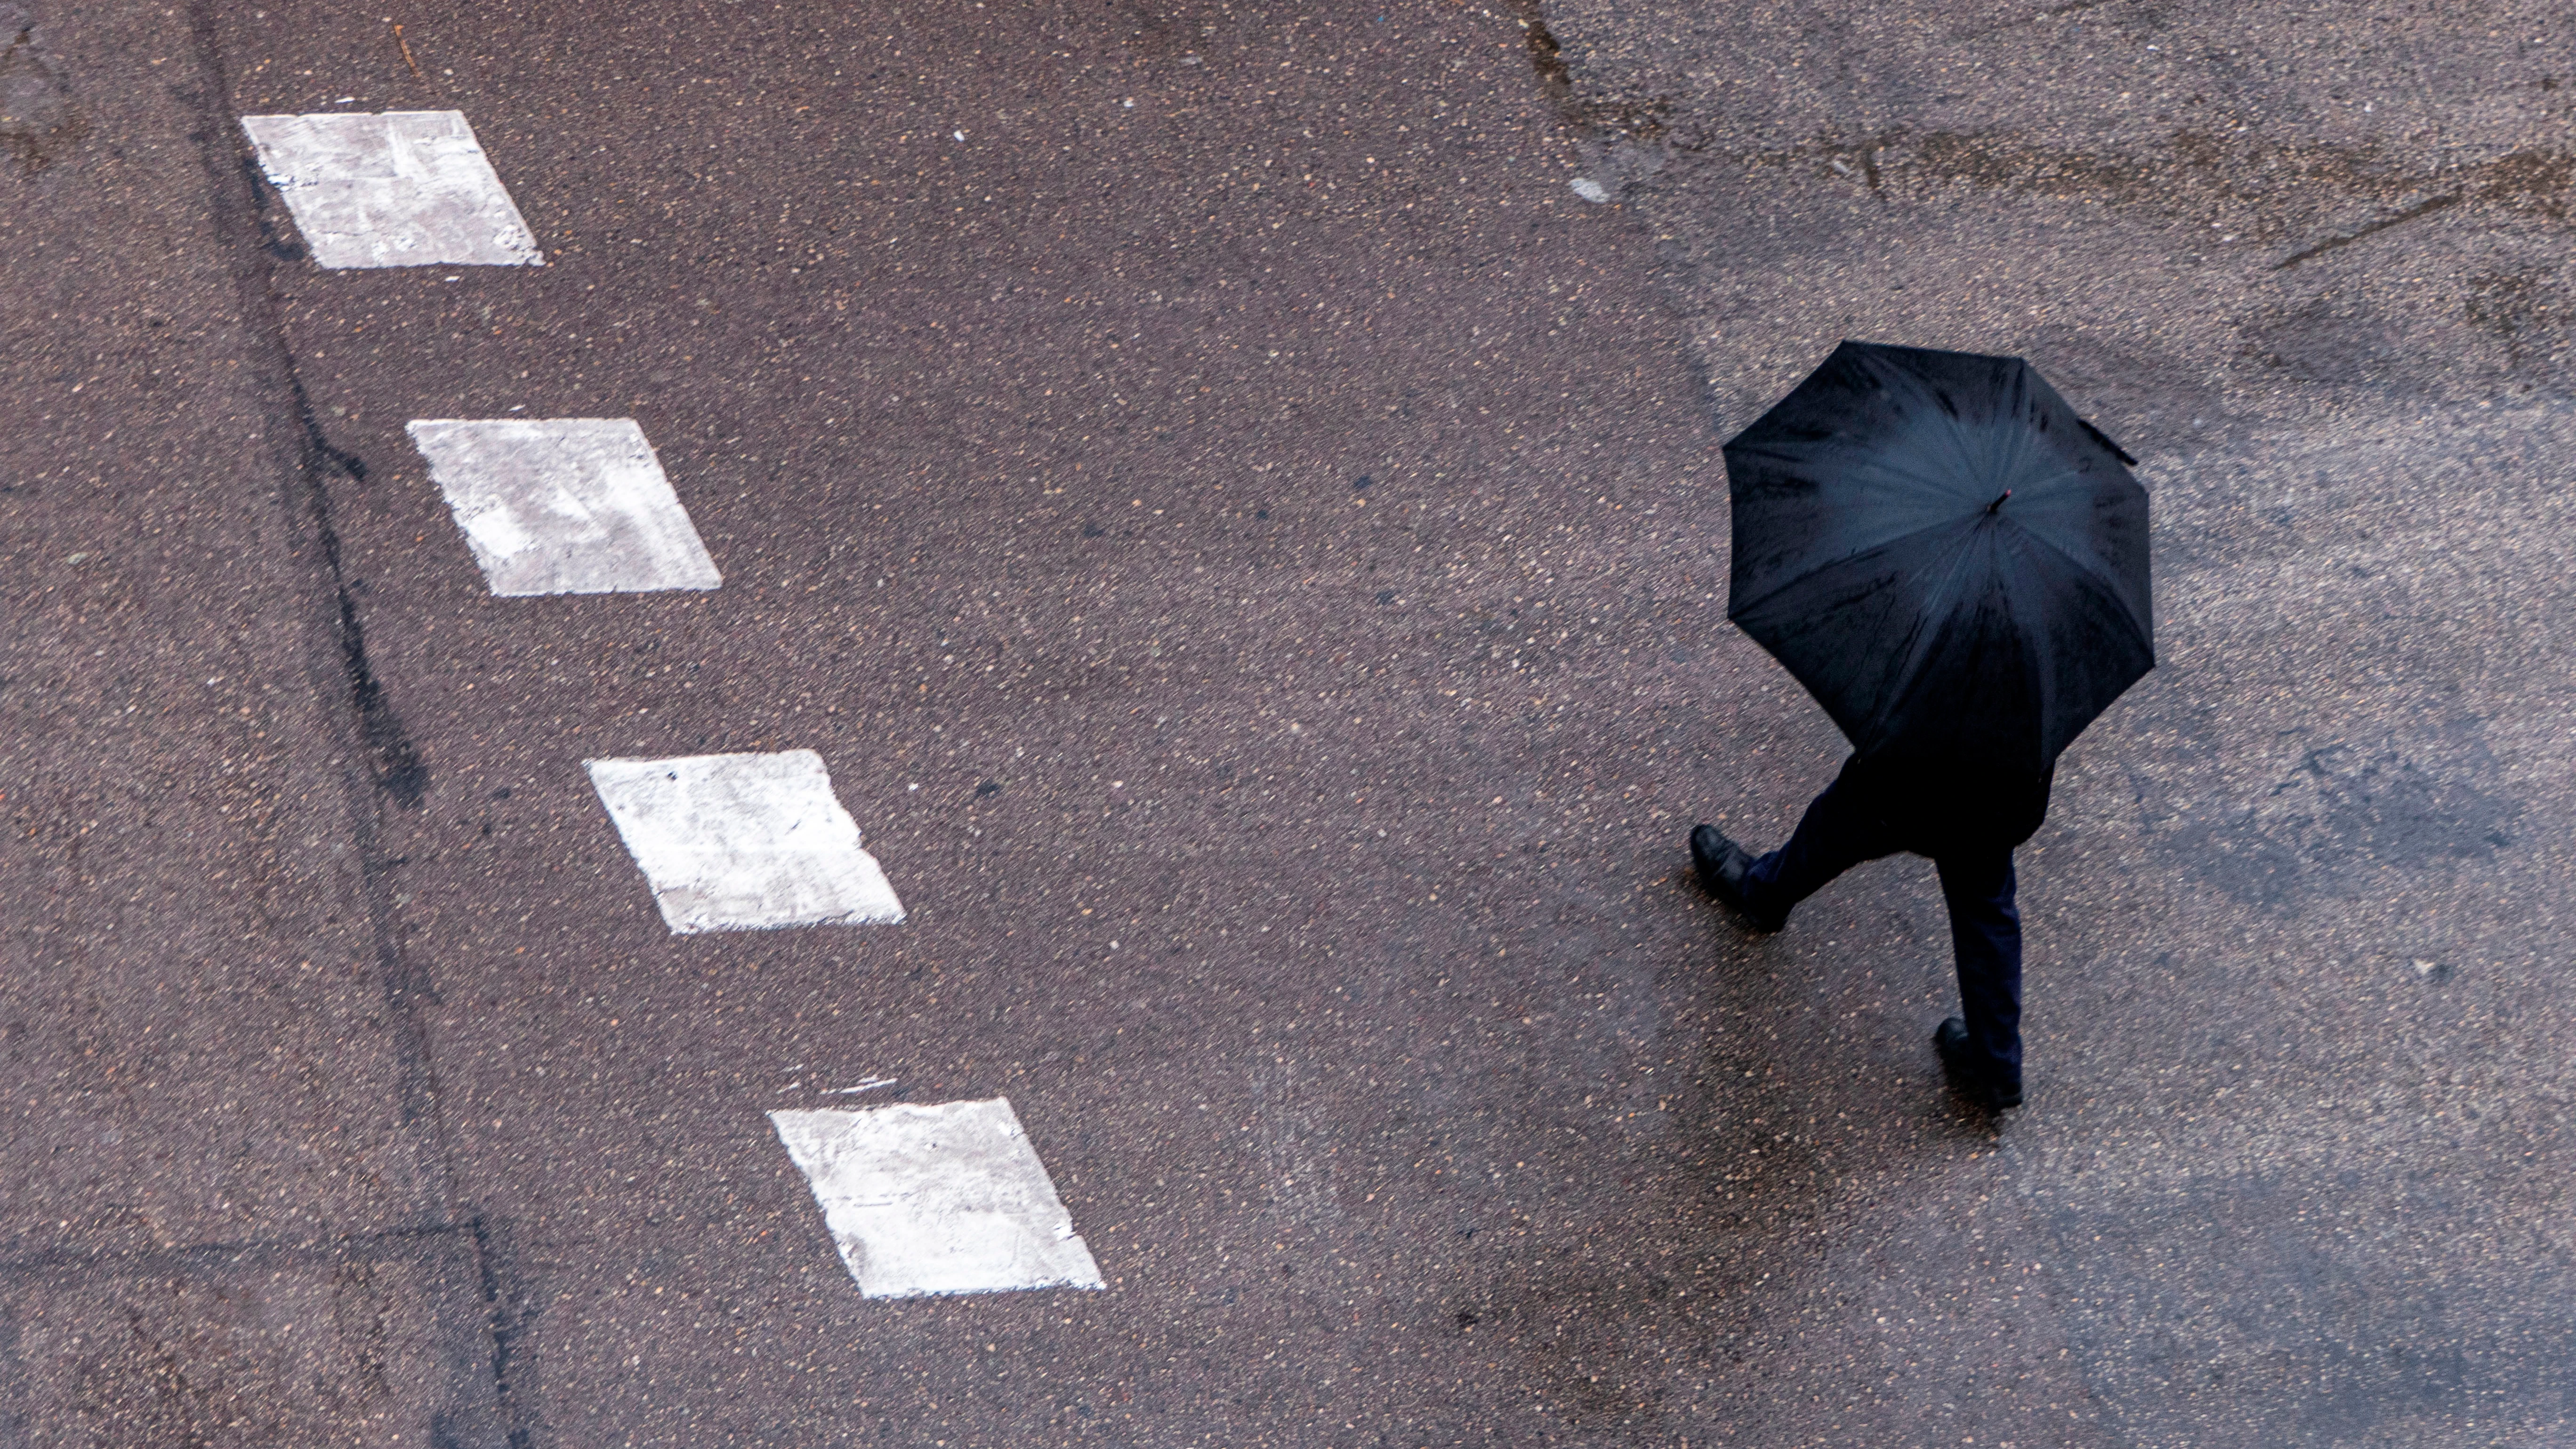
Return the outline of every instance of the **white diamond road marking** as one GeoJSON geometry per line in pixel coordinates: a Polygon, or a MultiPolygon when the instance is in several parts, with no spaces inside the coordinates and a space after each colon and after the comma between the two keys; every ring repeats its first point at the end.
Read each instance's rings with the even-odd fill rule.
{"type": "Polygon", "coordinates": [[[722,579],[638,424],[630,419],[538,419],[530,420],[417,420],[406,429],[425,459],[494,595],[521,596],[718,588],[722,579]]]}
{"type": "Polygon", "coordinates": [[[783,1144],[810,1184],[842,1259],[866,1298],[884,1298],[1062,1287],[1101,1289],[1102,1277],[1007,1099],[929,1105],[893,1105],[867,1110],[785,1110],[768,1114],[783,1144]]]}
{"type": "Polygon", "coordinates": [[[834,796],[824,761],[811,750],[776,753],[711,755],[665,759],[593,759],[584,764],[629,851],[648,880],[664,919],[674,934],[826,924],[898,924],[905,910],[876,860],[862,848],[860,829],[834,796]]]}
{"type": "Polygon", "coordinates": [[[459,111],[244,116],[242,122],[265,173],[284,199],[317,265],[332,269],[441,265],[544,265],[535,240],[459,111]]]}

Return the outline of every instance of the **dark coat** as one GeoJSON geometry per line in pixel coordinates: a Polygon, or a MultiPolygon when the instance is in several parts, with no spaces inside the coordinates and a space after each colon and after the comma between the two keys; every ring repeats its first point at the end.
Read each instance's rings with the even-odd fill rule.
{"type": "Polygon", "coordinates": [[[1837,784],[1867,802],[1888,824],[1907,851],[1935,859],[2012,850],[2033,835],[2045,820],[2053,778],[2053,766],[2032,777],[1990,767],[1954,765],[1941,768],[1910,760],[1853,755],[1844,766],[1837,784]]]}

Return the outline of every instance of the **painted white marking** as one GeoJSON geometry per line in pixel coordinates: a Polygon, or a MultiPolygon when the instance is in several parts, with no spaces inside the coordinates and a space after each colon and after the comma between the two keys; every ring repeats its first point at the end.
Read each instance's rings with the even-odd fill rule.
{"type": "Polygon", "coordinates": [[[515,596],[717,588],[722,579],[638,424],[629,419],[414,420],[406,429],[426,460],[494,595],[515,596]]]}
{"type": "Polygon", "coordinates": [[[441,265],[543,265],[536,242],[460,111],[252,115],[241,118],[263,170],[284,199],[317,265],[330,269],[441,265]]]}
{"type": "Polygon", "coordinates": [[[854,1086],[832,1089],[824,1089],[825,1095],[835,1095],[863,1093],[898,1084],[898,1079],[870,1078],[854,1086]]]}
{"type": "Polygon", "coordinates": [[[863,849],[860,829],[834,796],[823,760],[812,750],[768,754],[730,754],[661,759],[593,759],[584,764],[628,849],[649,882],[664,920],[675,934],[825,924],[897,924],[905,910],[876,860],[863,849]]]}
{"type": "Polygon", "coordinates": [[[1590,178],[1578,178],[1570,182],[1570,188],[1580,199],[1593,204],[1606,204],[1610,199],[1610,193],[1601,183],[1590,178]]]}
{"type": "Polygon", "coordinates": [[[1006,1098],[927,1105],[896,1104],[867,1110],[780,1110],[768,1114],[782,1142],[810,1184],[843,1261],[867,1298],[900,1297],[1059,1287],[1101,1289],[1103,1278],[1006,1098]]]}

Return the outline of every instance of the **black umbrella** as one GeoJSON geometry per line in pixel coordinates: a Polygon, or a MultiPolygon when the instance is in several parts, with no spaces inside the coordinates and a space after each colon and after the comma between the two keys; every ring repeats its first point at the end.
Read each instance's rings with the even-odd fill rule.
{"type": "Polygon", "coordinates": [[[1732,497],[1733,559],[1729,616],[1813,693],[1863,758],[1938,770],[2042,776],[2084,727],[2153,665],[2146,494],[2124,466],[2135,460],[2076,413],[2023,359],[1845,342],[1779,404],[1724,446],[1732,497]]]}

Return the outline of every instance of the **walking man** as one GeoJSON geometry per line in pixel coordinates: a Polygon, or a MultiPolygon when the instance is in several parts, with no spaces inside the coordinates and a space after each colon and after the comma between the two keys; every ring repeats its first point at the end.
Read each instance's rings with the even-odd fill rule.
{"type": "Polygon", "coordinates": [[[1934,1047],[1957,1090],[1970,1101],[1992,1112],[2021,1105],[2021,933],[2012,850],[2036,831],[2046,812],[2051,777],[1977,779],[1952,770],[1932,774],[1872,763],[1856,755],[1809,807],[1787,844],[1757,859],[1712,825],[1699,824],[1688,841],[1702,886],[1759,932],[1779,931],[1797,904],[1855,864],[1904,851],[1930,858],[1937,868],[1950,919],[1963,1015],[1944,1020],[1934,1035],[1934,1047]]]}
{"type": "Polygon", "coordinates": [[[2147,495],[2126,468],[2137,461],[2071,409],[2023,359],[1847,342],[1766,414],[1725,445],[1733,528],[1729,617],[1809,689],[1856,751],[1782,848],[1756,858],[1708,824],[1689,839],[1699,881],[1758,931],[1780,930],[1797,904],[1857,862],[1908,851],[1935,862],[1950,915],[1963,1012],[1935,1031],[1935,1048],[1959,1091],[1991,1111],[2021,1104],[2021,936],[2012,853],[2044,820],[2057,758],[2086,726],[2153,665],[2147,495]]]}

